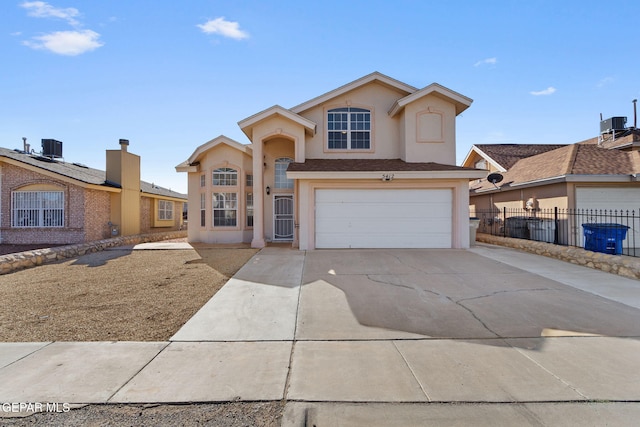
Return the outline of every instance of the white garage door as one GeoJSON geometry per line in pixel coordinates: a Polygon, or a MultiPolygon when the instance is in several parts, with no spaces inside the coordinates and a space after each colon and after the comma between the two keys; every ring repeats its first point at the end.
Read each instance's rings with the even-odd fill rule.
{"type": "MultiPolygon", "coordinates": [[[[633,212],[637,219],[640,209],[640,188],[580,187],[576,189],[576,209],[583,210],[611,211],[618,211],[618,216],[622,210],[624,216],[633,212]]],[[[618,218],[605,218],[593,219],[593,222],[611,222],[620,223],[631,227],[627,234],[627,242],[623,242],[623,246],[638,246],[640,243],[640,225],[636,218],[635,222],[630,219],[618,218]]],[[[590,222],[590,219],[586,216],[585,221],[590,222]]],[[[580,244],[582,244],[582,236],[580,236],[580,244]]]]}
{"type": "Polygon", "coordinates": [[[452,191],[448,189],[387,189],[383,190],[365,189],[318,189],[315,195],[316,208],[315,213],[315,236],[317,248],[450,248],[452,244],[452,191]]]}

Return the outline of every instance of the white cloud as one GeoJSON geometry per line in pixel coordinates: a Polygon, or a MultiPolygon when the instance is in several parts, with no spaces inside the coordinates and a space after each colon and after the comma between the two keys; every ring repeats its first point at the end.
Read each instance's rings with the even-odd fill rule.
{"type": "Polygon", "coordinates": [[[597,85],[598,88],[604,87],[614,82],[616,78],[609,76],[600,80],[597,85]]]}
{"type": "Polygon", "coordinates": [[[531,91],[530,94],[535,96],[539,96],[550,95],[556,92],[556,89],[553,87],[547,87],[549,88],[539,91],[531,91]]]}
{"type": "Polygon", "coordinates": [[[67,21],[70,25],[75,26],[79,25],[79,22],[74,18],[80,15],[78,9],[72,8],[58,8],[42,1],[26,1],[21,4],[21,7],[27,9],[29,16],[41,18],[58,18],[67,21]]]}
{"type": "Polygon", "coordinates": [[[100,34],[90,30],[84,30],[82,31],[63,31],[55,32],[41,36],[35,37],[30,41],[23,42],[23,44],[31,48],[39,50],[47,50],[56,54],[70,56],[74,56],[94,50],[104,45],[99,40],[100,34]]]}
{"type": "Polygon", "coordinates": [[[239,28],[239,23],[237,22],[226,21],[223,16],[215,19],[207,21],[206,23],[197,25],[205,34],[219,34],[226,37],[238,40],[244,39],[249,37],[249,34],[239,28]]]}
{"type": "Polygon", "coordinates": [[[493,58],[487,58],[479,61],[474,64],[474,67],[477,67],[486,64],[491,65],[495,65],[497,62],[497,58],[495,57],[491,57],[493,58]]]}

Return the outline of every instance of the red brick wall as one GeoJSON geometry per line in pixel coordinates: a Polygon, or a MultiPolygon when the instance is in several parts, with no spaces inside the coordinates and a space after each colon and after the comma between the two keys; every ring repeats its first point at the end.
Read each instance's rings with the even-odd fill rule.
{"type": "Polygon", "coordinates": [[[60,244],[79,243],[87,241],[85,237],[84,217],[85,191],[82,187],[74,185],[22,168],[8,164],[2,162],[2,181],[0,207],[2,211],[2,218],[0,222],[0,237],[3,243],[28,244],[45,243],[60,244]],[[54,185],[64,192],[65,211],[64,216],[64,228],[11,228],[11,191],[19,191],[23,186],[36,184],[54,185]]]}
{"type": "Polygon", "coordinates": [[[105,191],[91,190],[85,190],[85,203],[84,207],[85,229],[85,241],[88,242],[107,238],[111,238],[111,228],[109,227],[111,203],[110,193],[105,191]]]}
{"type": "Polygon", "coordinates": [[[140,233],[149,233],[151,230],[153,221],[152,208],[152,199],[147,197],[142,196],[141,198],[140,227],[140,233]]]}

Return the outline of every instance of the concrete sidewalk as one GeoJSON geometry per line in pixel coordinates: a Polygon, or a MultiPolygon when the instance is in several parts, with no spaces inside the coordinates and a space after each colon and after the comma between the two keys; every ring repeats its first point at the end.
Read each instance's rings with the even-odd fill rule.
{"type": "Polygon", "coordinates": [[[272,246],[257,253],[169,342],[147,343],[119,342],[81,343],[0,343],[0,402],[131,403],[165,403],[287,400],[283,425],[388,425],[423,425],[426,419],[434,425],[552,425],[598,424],[633,425],[640,416],[640,309],[640,282],[546,258],[488,245],[479,245],[469,250],[367,250],[302,252],[272,246]]]}

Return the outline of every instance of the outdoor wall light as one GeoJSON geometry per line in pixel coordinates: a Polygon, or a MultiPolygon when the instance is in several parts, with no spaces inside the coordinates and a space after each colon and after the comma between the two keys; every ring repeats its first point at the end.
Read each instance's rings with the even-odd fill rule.
{"type": "Polygon", "coordinates": [[[267,186],[266,189],[266,194],[269,195],[270,195],[271,188],[269,187],[271,186],[267,186]]]}

